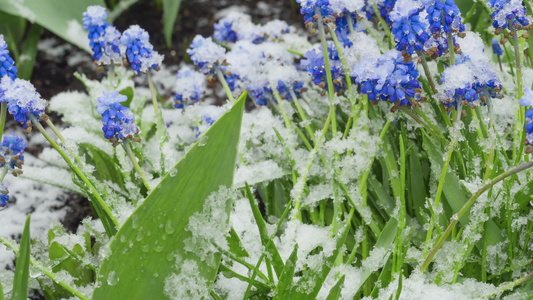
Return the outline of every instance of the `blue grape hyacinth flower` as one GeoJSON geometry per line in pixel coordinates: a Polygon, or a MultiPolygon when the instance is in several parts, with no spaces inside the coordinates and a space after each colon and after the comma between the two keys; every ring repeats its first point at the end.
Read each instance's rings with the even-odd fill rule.
{"type": "Polygon", "coordinates": [[[464,32],[466,28],[461,21],[461,13],[454,0],[423,0],[427,14],[426,18],[430,26],[430,30],[434,36],[439,36],[443,32],[447,34],[450,33],[464,32]]]}
{"type": "Polygon", "coordinates": [[[21,168],[24,162],[24,152],[27,146],[22,137],[21,136],[17,136],[13,133],[10,134],[12,135],[4,136],[2,143],[0,143],[0,167],[7,168],[15,176],[22,174],[21,168]]]}
{"type": "Polygon", "coordinates": [[[8,201],[9,201],[9,192],[6,186],[2,183],[0,183],[0,205],[2,208],[6,206],[8,201]]]}
{"type": "Polygon", "coordinates": [[[98,98],[98,102],[96,105],[97,112],[102,116],[102,120],[104,137],[110,141],[115,147],[121,141],[125,139],[134,139],[135,134],[139,133],[139,129],[134,121],[134,116],[130,109],[120,104],[122,102],[126,101],[127,97],[121,94],[117,91],[108,92],[104,91],[103,96],[98,98]]]}
{"type": "Polygon", "coordinates": [[[126,49],[126,53],[127,59],[133,70],[138,74],[139,72],[144,73],[148,72],[150,69],[159,70],[163,59],[163,56],[153,49],[152,45],[149,41],[149,34],[138,25],[132,25],[121,35],[120,42],[126,49]]]}
{"type": "Polygon", "coordinates": [[[390,18],[393,22],[391,32],[394,36],[396,44],[395,48],[399,51],[402,51],[405,57],[411,56],[414,52],[423,50],[424,44],[430,37],[427,31],[428,25],[420,18],[420,6],[416,5],[418,2],[413,1],[415,4],[403,7],[401,2],[397,3],[392,13],[390,14],[390,18]]]}
{"type": "Polygon", "coordinates": [[[212,41],[211,37],[205,38],[198,34],[193,40],[187,52],[190,56],[191,61],[200,68],[201,72],[207,75],[213,75],[218,67],[223,69],[223,64],[225,57],[225,49],[212,41]]]}
{"type": "Polygon", "coordinates": [[[529,31],[530,22],[527,18],[527,13],[525,8],[522,4],[522,1],[512,0],[488,0],[487,5],[491,8],[495,9],[491,16],[493,20],[492,24],[496,31],[497,34],[503,32],[503,30],[507,28],[512,30],[516,29],[520,30],[526,26],[529,31]]]}
{"type": "Polygon", "coordinates": [[[95,6],[89,6],[86,12],[83,13],[83,23],[84,29],[90,31],[88,36],[90,43],[90,47],[93,52],[93,58],[98,65],[108,65],[112,63],[119,64],[122,62],[122,50],[120,44],[120,40],[121,34],[116,28],[105,21],[107,18],[107,13],[103,7],[97,5],[95,6]]]}
{"type": "Polygon", "coordinates": [[[9,50],[7,50],[7,45],[4,39],[3,35],[0,35],[0,77],[8,76],[12,79],[15,79],[17,76],[17,69],[15,65],[14,64],[14,60],[10,57],[9,52],[9,50]]]}
{"type": "Polygon", "coordinates": [[[410,105],[416,103],[417,96],[421,91],[421,87],[418,81],[419,73],[412,61],[405,62],[401,53],[396,50],[390,50],[376,59],[362,59],[353,69],[352,75],[357,83],[361,85],[361,93],[366,94],[371,101],[375,102],[381,99],[383,101],[389,101],[395,105],[394,107],[402,105],[410,105]]]}
{"type": "MultiPolygon", "coordinates": [[[[300,62],[301,65],[313,79],[313,83],[325,91],[328,90],[326,71],[324,57],[321,51],[314,49],[305,53],[304,57],[300,62]]],[[[330,66],[334,89],[337,94],[341,94],[346,88],[347,84],[345,78],[344,68],[341,62],[334,44],[330,42],[327,47],[330,61],[330,66]]]]}
{"type": "Polygon", "coordinates": [[[8,111],[14,118],[18,122],[22,124],[27,131],[31,130],[33,122],[31,116],[38,120],[46,117],[44,111],[47,105],[47,102],[41,98],[40,94],[36,92],[35,88],[29,81],[23,80],[18,78],[14,80],[7,76],[4,76],[0,82],[0,102],[6,102],[8,111]]]}
{"type": "Polygon", "coordinates": [[[184,108],[185,105],[191,105],[199,102],[200,98],[204,93],[206,89],[206,77],[201,73],[194,70],[187,66],[185,66],[177,73],[177,77],[175,90],[174,103],[174,107],[180,109],[184,108]]]}
{"type": "MultiPolygon", "coordinates": [[[[526,130],[526,138],[523,143],[527,145],[526,153],[530,153],[533,152],[533,108],[528,109],[525,114],[526,122],[525,128],[526,130]]],[[[530,88],[525,88],[524,91],[523,97],[520,101],[520,105],[525,106],[533,106],[533,90],[530,88]]]]}

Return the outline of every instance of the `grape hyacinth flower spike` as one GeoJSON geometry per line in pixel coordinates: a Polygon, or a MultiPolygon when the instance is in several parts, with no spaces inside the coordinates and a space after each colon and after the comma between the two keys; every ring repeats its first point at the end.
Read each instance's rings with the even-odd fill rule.
{"type": "Polygon", "coordinates": [[[125,31],[123,33],[120,39],[120,43],[126,48],[126,54],[127,60],[137,75],[139,72],[146,73],[151,69],[159,70],[163,59],[163,56],[153,49],[153,47],[149,41],[149,34],[143,29],[137,25],[132,25],[125,31]]]}
{"type": "Polygon", "coordinates": [[[108,92],[104,91],[103,96],[98,98],[98,103],[96,106],[97,111],[102,117],[103,130],[105,138],[108,139],[115,147],[121,141],[125,139],[132,139],[136,141],[140,141],[140,137],[133,137],[140,132],[134,121],[134,116],[130,109],[120,104],[122,102],[126,101],[127,97],[118,93],[118,91],[108,92]]]}
{"type": "Polygon", "coordinates": [[[206,80],[205,76],[201,73],[193,70],[189,67],[185,66],[177,73],[177,77],[174,100],[174,107],[180,109],[184,108],[186,104],[187,105],[191,105],[195,103],[198,103],[206,88],[206,80]]]}
{"type": "Polygon", "coordinates": [[[506,28],[512,31],[519,30],[527,30],[531,29],[530,22],[527,17],[527,13],[525,8],[522,4],[522,1],[510,0],[488,0],[487,5],[491,8],[495,9],[491,16],[493,20],[492,26],[496,29],[495,34],[499,34],[505,31],[506,28]]]}
{"type": "Polygon", "coordinates": [[[14,60],[10,57],[9,52],[9,50],[7,50],[7,45],[4,39],[3,35],[0,35],[0,77],[8,76],[12,79],[15,79],[17,76],[17,69],[15,65],[14,67],[14,60]]]}
{"type": "Polygon", "coordinates": [[[394,36],[394,39],[396,43],[396,50],[401,51],[406,61],[410,60],[411,55],[416,51],[422,51],[425,43],[429,39],[429,35],[427,32],[427,24],[420,18],[420,8],[417,4],[417,2],[410,3],[407,5],[403,6],[404,3],[409,1],[397,2],[397,3],[390,15],[390,17],[393,22],[391,31],[394,36]]]}
{"type": "Polygon", "coordinates": [[[103,66],[101,65],[120,64],[122,61],[122,51],[120,43],[121,34],[116,28],[105,21],[107,18],[107,14],[104,7],[96,5],[94,6],[89,6],[86,12],[83,13],[83,23],[84,29],[90,31],[88,36],[90,43],[90,47],[93,52],[93,58],[96,65],[103,66]]]}
{"type": "Polygon", "coordinates": [[[15,177],[22,174],[21,168],[24,162],[24,152],[27,145],[21,136],[17,136],[13,133],[9,136],[5,136],[1,144],[0,142],[0,167],[4,168],[1,179],[3,180],[3,176],[10,170],[15,177]]]}
{"type": "Polygon", "coordinates": [[[33,120],[47,119],[48,117],[44,112],[47,105],[47,102],[40,97],[39,93],[36,92],[35,88],[29,81],[23,80],[18,78],[14,80],[7,76],[4,76],[0,82],[0,102],[4,102],[7,103],[7,109],[17,122],[21,123],[28,134],[31,129],[33,124],[33,120]]]}

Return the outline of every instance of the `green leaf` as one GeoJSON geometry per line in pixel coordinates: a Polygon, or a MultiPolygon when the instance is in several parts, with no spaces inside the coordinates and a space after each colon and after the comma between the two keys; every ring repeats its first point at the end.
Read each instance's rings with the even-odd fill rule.
{"type": "Polygon", "coordinates": [[[245,181],[245,187],[246,195],[249,201],[253,214],[255,220],[258,227],[261,239],[263,245],[269,253],[276,273],[280,277],[284,268],[284,264],[280,255],[274,243],[270,241],[266,224],[251,192],[249,185],[245,181]]]}
{"type": "Polygon", "coordinates": [[[40,40],[41,35],[42,31],[42,27],[37,24],[33,24],[30,28],[25,40],[19,60],[17,63],[18,71],[18,77],[23,79],[30,80],[35,62],[37,53],[37,47],[40,40]]]}
{"type": "Polygon", "coordinates": [[[288,259],[282,272],[277,284],[274,295],[274,299],[279,299],[281,300],[290,298],[290,291],[292,284],[296,265],[298,248],[298,244],[295,244],[294,249],[288,259]]]}
{"type": "Polygon", "coordinates": [[[340,235],[336,239],[336,247],[330,256],[323,259],[323,264],[316,269],[309,269],[292,288],[291,291],[291,295],[290,299],[299,300],[315,299],[319,292],[335,261],[345,241],[351,225],[348,224],[340,235]]]}
{"type": "MultiPolygon", "coordinates": [[[[461,185],[457,176],[454,172],[447,172],[445,179],[443,191],[446,200],[452,209],[453,213],[457,213],[463,206],[469,198],[466,191],[461,185]]],[[[425,134],[423,136],[423,144],[432,165],[437,165],[438,170],[441,170],[444,164],[442,152],[433,144],[430,137],[425,134]]],[[[495,222],[491,219],[487,221],[488,225],[491,229],[484,232],[487,236],[487,245],[495,245],[503,240],[500,229],[495,222]]],[[[464,225],[469,222],[469,210],[459,220],[459,222],[464,225]]],[[[451,219],[451,216],[447,217],[451,219]]]]}
{"type": "Polygon", "coordinates": [[[238,257],[249,257],[249,255],[241,241],[238,235],[233,228],[231,228],[230,233],[226,238],[227,242],[228,242],[229,250],[238,257]]]}
{"type": "Polygon", "coordinates": [[[172,35],[174,27],[175,22],[177,18],[181,2],[181,0],[163,0],[163,13],[164,33],[166,44],[169,49],[172,44],[172,35]]]}
{"type": "Polygon", "coordinates": [[[30,215],[28,215],[23,232],[17,259],[16,261],[16,265],[13,284],[12,297],[13,300],[26,300],[28,295],[28,281],[29,277],[30,255],[30,246],[31,242],[30,235],[30,215]]]}
{"type": "Polygon", "coordinates": [[[0,283],[0,300],[4,300],[5,299],[4,296],[3,288],[1,282],[0,283]]]}
{"type": "MultiPolygon", "coordinates": [[[[99,283],[94,290],[93,299],[166,299],[165,288],[165,281],[169,276],[178,272],[175,260],[177,256],[190,265],[197,266],[188,279],[195,280],[195,286],[209,290],[216,277],[220,255],[216,254],[213,260],[215,264],[208,264],[195,253],[185,251],[185,240],[191,238],[192,234],[186,230],[190,216],[201,211],[208,196],[218,190],[220,186],[231,187],[237,158],[237,147],[240,135],[242,116],[246,94],[244,92],[231,109],[224,115],[206,132],[201,145],[197,142],[174,168],[179,171],[174,176],[166,175],[160,183],[122,226],[111,243],[109,257],[102,262],[98,276],[99,283]]],[[[226,212],[229,216],[230,200],[227,200],[226,212]]],[[[226,223],[228,219],[221,219],[218,221],[226,223]]]]}
{"type": "Polygon", "coordinates": [[[327,297],[326,300],[337,300],[339,299],[341,294],[342,288],[341,288],[343,284],[345,279],[345,275],[343,275],[337,282],[334,287],[330,290],[330,292],[327,297]]]}
{"type": "Polygon", "coordinates": [[[82,19],[82,15],[90,5],[96,5],[105,6],[104,0],[86,0],[82,1],[62,0],[30,0],[20,1],[0,0],[0,10],[13,15],[22,17],[27,19],[33,23],[36,23],[49,30],[64,39],[86,51],[90,52],[88,40],[88,32],[83,30],[82,19]]]}
{"type": "Polygon", "coordinates": [[[85,149],[90,152],[97,170],[98,174],[102,180],[107,180],[113,182],[117,184],[124,190],[125,190],[124,180],[121,171],[117,169],[117,165],[114,161],[112,157],[100,149],[91,144],[85,143],[81,143],[80,147],[85,149]]]}

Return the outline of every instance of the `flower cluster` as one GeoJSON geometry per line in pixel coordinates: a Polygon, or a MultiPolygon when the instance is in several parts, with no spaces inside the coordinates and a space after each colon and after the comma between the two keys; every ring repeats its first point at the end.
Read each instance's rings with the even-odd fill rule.
{"type": "Polygon", "coordinates": [[[193,40],[187,52],[191,60],[194,64],[200,68],[201,72],[207,75],[212,75],[216,72],[217,68],[222,68],[224,63],[225,49],[213,42],[212,37],[205,38],[198,34],[193,40]]]}
{"type": "Polygon", "coordinates": [[[123,33],[120,39],[120,43],[126,48],[126,55],[129,63],[134,71],[145,73],[150,69],[159,70],[159,66],[162,62],[163,57],[157,52],[153,50],[153,47],[149,41],[149,36],[147,32],[137,25],[132,25],[123,33]]]}
{"type": "Polygon", "coordinates": [[[475,107],[479,104],[483,104],[492,98],[501,98],[502,96],[500,92],[502,88],[500,81],[496,73],[493,69],[488,59],[484,54],[484,44],[480,37],[474,33],[468,32],[460,42],[460,47],[464,52],[456,57],[456,65],[450,67],[442,73],[440,89],[444,105],[450,110],[455,107],[460,103],[465,106],[475,107]]]}
{"type": "Polygon", "coordinates": [[[426,30],[428,25],[420,18],[420,5],[415,1],[403,3],[399,0],[390,15],[390,18],[393,22],[391,31],[394,36],[394,39],[396,43],[396,49],[403,52],[402,53],[406,58],[411,56],[414,52],[423,50],[424,44],[429,38],[429,35],[426,30]]]}
{"type": "Polygon", "coordinates": [[[132,69],[137,73],[141,72],[144,73],[151,69],[158,70],[163,58],[158,52],[153,50],[153,46],[149,43],[149,37],[148,33],[137,25],[132,25],[122,34],[113,26],[106,22],[107,14],[104,7],[98,6],[89,6],[86,12],[83,13],[83,21],[84,29],[89,31],[90,47],[94,53],[93,57],[98,65],[108,65],[112,63],[119,64],[124,60],[128,61],[132,69]]]}
{"type": "Polygon", "coordinates": [[[6,186],[2,183],[0,183],[0,205],[1,207],[5,207],[6,206],[8,201],[9,201],[9,192],[6,186]]]}
{"type": "Polygon", "coordinates": [[[461,14],[454,0],[445,0],[444,2],[441,0],[423,0],[427,14],[426,18],[430,26],[430,30],[434,37],[439,36],[442,31],[447,34],[450,33],[465,32],[465,27],[461,21],[461,14]]]}
{"type": "Polygon", "coordinates": [[[492,14],[493,23],[492,24],[496,31],[497,34],[503,32],[504,29],[508,28],[512,30],[518,29],[519,31],[523,27],[529,28],[530,22],[526,15],[526,10],[521,1],[515,0],[488,0],[488,6],[495,9],[495,10],[492,14]]]}
{"type": "Polygon", "coordinates": [[[0,167],[5,168],[12,171],[12,174],[15,176],[22,174],[21,168],[24,162],[24,152],[27,146],[22,137],[17,136],[13,133],[9,136],[5,136],[0,146],[0,167]]]}
{"type": "Polygon", "coordinates": [[[129,108],[122,105],[119,103],[126,101],[127,97],[121,94],[117,91],[108,92],[104,91],[103,96],[98,98],[98,103],[96,106],[97,111],[102,117],[103,130],[105,138],[112,142],[115,147],[119,142],[125,139],[134,139],[134,135],[140,132],[135,123],[133,114],[129,108]]]}
{"type": "Polygon", "coordinates": [[[201,95],[205,92],[206,84],[205,85],[206,80],[205,76],[201,73],[193,70],[189,67],[185,66],[177,73],[177,77],[174,100],[174,108],[184,108],[184,105],[188,104],[191,105],[195,103],[199,102],[201,95]]]}
{"type": "Polygon", "coordinates": [[[240,12],[232,11],[218,21],[214,26],[214,31],[213,36],[215,40],[222,43],[225,42],[234,43],[238,41],[247,40],[257,44],[262,43],[269,40],[278,39],[284,34],[289,33],[290,29],[289,25],[285,22],[280,20],[273,20],[263,25],[257,25],[252,22],[250,16],[240,12]]]}
{"type": "MultiPolygon", "coordinates": [[[[393,23],[390,19],[389,15],[392,10],[395,6],[396,0],[381,0],[377,1],[376,6],[378,9],[381,17],[389,24],[393,23]]],[[[372,20],[373,16],[377,15],[376,14],[372,5],[368,3],[367,3],[364,9],[366,16],[368,20],[372,20]]]]}
{"type": "Polygon", "coordinates": [[[83,23],[84,29],[89,31],[89,35],[90,47],[93,52],[93,58],[98,65],[108,65],[112,63],[118,64],[122,62],[122,51],[120,48],[120,33],[116,28],[105,21],[107,18],[107,14],[104,7],[98,6],[89,6],[86,12],[83,13],[83,23]]]}
{"type": "Polygon", "coordinates": [[[7,45],[4,39],[3,35],[0,35],[0,77],[8,76],[12,79],[15,79],[17,76],[17,69],[12,58],[11,58],[9,54],[9,50],[7,50],[7,45]]]}
{"type": "Polygon", "coordinates": [[[385,101],[389,101],[395,104],[394,108],[401,105],[409,105],[414,104],[415,96],[421,92],[421,87],[418,81],[419,73],[416,69],[413,62],[405,62],[400,52],[396,50],[390,50],[376,59],[367,58],[362,60],[354,67],[352,75],[355,79],[355,82],[361,85],[361,92],[368,95],[368,98],[373,101],[381,100],[385,101]]]}
{"type": "Polygon", "coordinates": [[[341,26],[346,31],[348,23],[338,19],[343,19],[345,16],[351,20],[355,20],[356,12],[363,11],[365,5],[365,1],[359,0],[296,0],[301,6],[300,12],[304,18],[305,26],[314,32],[316,28],[316,22],[319,20],[330,27],[332,29],[337,29],[336,26],[341,26]]]}
{"type": "MultiPolygon", "coordinates": [[[[303,68],[307,70],[308,74],[313,77],[313,83],[324,90],[328,90],[327,77],[324,57],[321,51],[314,49],[306,53],[300,63],[303,68]]],[[[327,47],[330,66],[334,89],[337,94],[342,94],[347,85],[345,78],[345,74],[343,66],[338,54],[338,52],[334,44],[330,42],[327,47]]]]}
{"type": "Polygon", "coordinates": [[[40,97],[39,93],[37,93],[34,86],[28,81],[17,78],[14,80],[7,76],[4,76],[0,82],[0,102],[6,102],[9,113],[14,116],[15,121],[21,123],[26,130],[31,130],[33,119],[39,120],[46,117],[44,111],[48,103],[40,97]]]}

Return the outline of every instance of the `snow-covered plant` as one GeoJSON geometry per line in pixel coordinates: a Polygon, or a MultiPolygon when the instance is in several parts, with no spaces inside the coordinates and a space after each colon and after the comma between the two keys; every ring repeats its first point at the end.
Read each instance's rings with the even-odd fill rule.
{"type": "MultiPolygon", "coordinates": [[[[73,234],[58,225],[51,226],[47,240],[29,238],[29,217],[19,244],[4,237],[0,241],[18,255],[12,289],[5,289],[13,299],[26,299],[29,286],[41,289],[46,298],[115,299],[473,299],[500,297],[525,300],[533,294],[531,269],[533,225],[531,208],[533,133],[533,107],[533,75],[527,43],[531,10],[529,2],[510,0],[474,1],[469,7],[453,0],[297,0],[305,27],[290,26],[280,19],[257,25],[248,14],[229,10],[215,23],[213,37],[196,36],[186,51],[194,65],[182,64],[174,77],[152,45],[148,33],[135,24],[122,33],[107,22],[105,8],[90,5],[83,19],[97,68],[108,75],[99,81],[77,73],[88,92],[65,92],[43,101],[30,82],[18,79],[15,65],[0,37],[0,124],[3,128],[8,111],[27,133],[36,128],[57,152],[43,151],[40,158],[48,163],[40,177],[31,172],[23,176],[68,189],[89,199],[94,217],[87,217],[73,234]],[[45,112],[57,112],[65,125],[56,128],[45,112]]],[[[0,145],[1,181],[7,173],[20,176],[26,143],[12,133],[0,145]]],[[[0,184],[0,205],[11,208],[6,185],[0,184]]]]}

